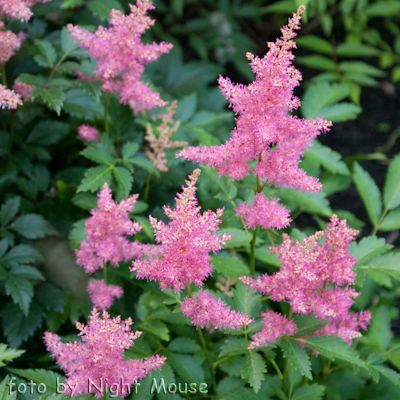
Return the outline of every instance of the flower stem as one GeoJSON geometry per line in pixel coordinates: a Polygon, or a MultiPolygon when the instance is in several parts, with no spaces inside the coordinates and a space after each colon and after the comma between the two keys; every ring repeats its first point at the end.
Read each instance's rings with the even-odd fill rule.
{"type": "Polygon", "coordinates": [[[103,260],[103,278],[105,283],[107,283],[107,267],[105,262],[103,260]]]}
{"type": "Polygon", "coordinates": [[[251,250],[250,261],[251,273],[251,277],[253,277],[255,270],[255,246],[258,228],[258,225],[254,231],[253,236],[251,243],[251,250]]]}
{"type": "Polygon", "coordinates": [[[109,136],[108,121],[108,108],[110,96],[110,92],[106,92],[105,96],[104,105],[104,129],[107,135],[109,136]]]}
{"type": "Polygon", "coordinates": [[[151,171],[150,171],[147,176],[147,178],[145,186],[145,190],[143,202],[147,202],[149,191],[151,177],[153,172],[151,171]]]}
{"type": "Polygon", "coordinates": [[[7,82],[6,75],[5,64],[1,64],[1,71],[2,79],[2,83],[6,88],[7,86],[7,82]]]}
{"type": "Polygon", "coordinates": [[[279,367],[276,363],[274,359],[270,359],[269,361],[271,362],[275,369],[278,375],[282,382],[284,379],[284,377],[279,367]]]}
{"type": "Polygon", "coordinates": [[[374,226],[372,231],[371,234],[372,236],[376,234],[382,222],[388,211],[388,209],[389,208],[385,207],[380,218],[379,222],[374,226]]]}
{"type": "Polygon", "coordinates": [[[8,155],[11,155],[12,151],[13,142],[14,130],[14,122],[15,114],[16,110],[11,110],[10,129],[9,133],[8,150],[8,155]]]}
{"type": "MultiPolygon", "coordinates": [[[[202,330],[199,326],[197,330],[199,336],[200,342],[205,353],[207,361],[209,365],[212,383],[213,391],[215,395],[216,393],[216,382],[214,373],[213,364],[210,357],[205,340],[203,335],[202,330]]],[[[192,298],[192,294],[190,285],[190,281],[187,285],[188,294],[189,298],[192,298]]]]}

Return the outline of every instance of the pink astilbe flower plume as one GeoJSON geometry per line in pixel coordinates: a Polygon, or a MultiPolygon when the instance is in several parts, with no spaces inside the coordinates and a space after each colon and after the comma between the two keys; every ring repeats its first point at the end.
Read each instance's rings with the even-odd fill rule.
{"type": "Polygon", "coordinates": [[[24,21],[28,21],[33,14],[30,8],[34,6],[35,4],[40,3],[44,3],[52,0],[0,0],[0,18],[4,17],[16,19],[24,21]]]}
{"type": "Polygon", "coordinates": [[[13,86],[13,90],[20,95],[22,99],[26,102],[30,100],[30,93],[34,88],[35,90],[35,86],[27,84],[23,82],[20,82],[16,81],[13,86]]]}
{"type": "Polygon", "coordinates": [[[348,244],[359,231],[348,227],[345,220],[338,221],[337,215],[333,215],[325,232],[320,231],[303,240],[303,244],[297,241],[294,245],[287,234],[282,234],[283,238],[282,244],[271,248],[272,252],[278,256],[282,263],[280,270],[271,276],[266,274],[255,280],[249,277],[242,277],[238,279],[251,288],[271,297],[275,301],[288,301],[294,313],[308,314],[315,313],[318,319],[328,318],[332,324],[331,328],[324,327],[336,333],[345,340],[350,336],[343,330],[334,328],[335,324],[340,320],[347,324],[353,333],[368,324],[368,313],[353,317],[349,310],[354,300],[359,295],[352,286],[356,275],[353,269],[357,260],[349,256],[348,244]],[[325,245],[316,242],[325,236],[325,245]]]}
{"type": "Polygon", "coordinates": [[[87,141],[95,141],[99,143],[100,143],[98,132],[96,128],[89,125],[83,124],[78,127],[78,136],[87,141]]]}
{"type": "Polygon", "coordinates": [[[293,336],[297,329],[297,325],[295,324],[293,320],[288,319],[280,314],[272,311],[261,312],[262,320],[264,324],[264,328],[256,334],[252,336],[252,340],[248,346],[249,350],[261,347],[262,346],[266,346],[268,342],[273,343],[279,338],[283,335],[288,335],[293,336]]]}
{"type": "Polygon", "coordinates": [[[236,214],[244,219],[246,227],[254,229],[259,225],[264,229],[271,228],[276,228],[281,229],[288,226],[292,220],[289,217],[289,212],[283,205],[277,204],[280,199],[273,199],[270,201],[265,197],[264,193],[257,193],[255,197],[253,205],[248,205],[243,203],[236,207],[236,214]]]}
{"type": "Polygon", "coordinates": [[[44,340],[47,350],[52,353],[51,357],[56,358],[57,363],[67,376],[65,388],[71,396],[92,393],[98,398],[102,397],[107,387],[119,383],[118,395],[122,398],[129,394],[132,385],[149,374],[152,370],[161,369],[167,357],[156,355],[143,360],[130,360],[124,361],[124,351],[132,346],[135,339],[139,338],[142,332],[137,331],[133,334],[130,327],[133,323],[131,318],[121,322],[121,316],[111,319],[108,313],[104,311],[101,318],[98,311],[94,308],[86,326],[77,321],[76,328],[81,332],[77,335],[82,337],[82,342],[62,343],[58,335],[45,331],[44,340]]]}
{"type": "Polygon", "coordinates": [[[17,105],[22,105],[22,101],[20,95],[0,84],[0,107],[2,108],[15,109],[19,106],[17,105]]]}
{"type": "Polygon", "coordinates": [[[102,80],[104,90],[119,94],[122,103],[129,103],[135,113],[151,109],[158,106],[162,107],[168,104],[161,99],[159,94],[150,89],[147,83],[140,81],[143,74],[145,65],[158,59],[161,55],[169,52],[173,48],[172,44],[163,42],[159,44],[144,44],[140,43],[141,36],[156,22],[147,15],[148,11],[154,8],[150,0],[137,0],[136,6],[130,5],[131,14],[125,15],[114,8],[111,12],[110,25],[108,29],[101,26],[93,34],[82,28],[68,23],[67,27],[73,40],[80,42],[81,47],[88,50],[89,55],[98,60],[96,73],[96,77],[102,80]]]}
{"type": "Polygon", "coordinates": [[[99,280],[100,281],[89,280],[87,288],[88,293],[90,298],[96,309],[105,310],[110,308],[115,298],[119,299],[124,292],[122,288],[116,285],[107,285],[103,279],[99,280]]]}
{"type": "Polygon", "coordinates": [[[5,64],[19,49],[21,45],[22,40],[15,34],[9,30],[4,30],[4,23],[0,20],[0,64],[5,64]]]}
{"type": "Polygon", "coordinates": [[[92,216],[85,221],[85,229],[87,238],[80,243],[80,249],[76,251],[77,263],[83,267],[87,273],[91,273],[103,267],[103,262],[109,262],[116,268],[119,262],[123,261],[127,262],[144,254],[148,255],[152,250],[154,246],[139,243],[138,241],[129,241],[125,235],[133,235],[141,231],[141,226],[136,222],[129,220],[128,212],[134,211],[133,210],[139,194],[132,195],[118,204],[113,201],[111,190],[105,182],[103,188],[99,193],[98,208],[91,211],[92,216]]]}
{"type": "Polygon", "coordinates": [[[231,235],[221,235],[216,232],[221,221],[217,219],[223,215],[223,209],[218,209],[216,213],[210,210],[206,211],[201,216],[195,193],[197,189],[195,185],[200,176],[200,169],[196,169],[189,177],[189,181],[185,181],[188,187],[182,187],[183,192],[177,194],[176,203],[176,208],[172,210],[164,205],[164,212],[171,221],[168,226],[149,215],[151,227],[155,229],[155,239],[159,244],[161,257],[148,260],[137,260],[133,262],[131,271],[137,271],[136,278],[158,281],[162,290],[173,288],[177,292],[185,288],[187,284],[191,282],[198,286],[202,286],[204,281],[211,273],[212,269],[211,258],[208,252],[216,252],[226,245],[225,241],[231,239],[231,235]]]}
{"type": "Polygon", "coordinates": [[[199,293],[192,298],[185,298],[181,306],[181,310],[186,317],[192,320],[193,325],[203,328],[208,324],[213,324],[217,328],[229,328],[231,329],[242,328],[244,324],[248,326],[254,320],[243,314],[230,309],[219,297],[218,301],[209,291],[200,289],[199,293]]]}

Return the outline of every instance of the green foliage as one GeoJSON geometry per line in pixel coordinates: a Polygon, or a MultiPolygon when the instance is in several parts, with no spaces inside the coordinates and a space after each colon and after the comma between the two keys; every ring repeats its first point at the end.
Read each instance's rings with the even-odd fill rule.
{"type": "Polygon", "coordinates": [[[262,380],[264,379],[264,375],[267,371],[265,363],[261,355],[251,350],[245,355],[245,356],[242,368],[241,369],[241,377],[248,380],[250,384],[253,388],[256,393],[258,393],[260,389],[262,380]]]}

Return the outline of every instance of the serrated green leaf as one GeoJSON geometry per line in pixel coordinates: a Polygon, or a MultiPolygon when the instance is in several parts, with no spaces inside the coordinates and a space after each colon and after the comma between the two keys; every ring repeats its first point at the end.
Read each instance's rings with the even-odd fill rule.
{"type": "Polygon", "coordinates": [[[310,385],[306,385],[296,389],[293,394],[292,398],[290,399],[295,400],[322,400],[325,391],[325,387],[321,385],[317,384],[314,384],[310,385]]]}
{"type": "Polygon", "coordinates": [[[96,102],[99,102],[102,94],[103,93],[102,86],[102,82],[100,81],[77,80],[77,81],[84,91],[86,93],[91,96],[93,96],[96,100],[96,102]]]}
{"type": "Polygon", "coordinates": [[[112,9],[115,9],[124,12],[124,10],[122,6],[118,0],[92,0],[87,3],[87,6],[95,15],[104,20],[109,20],[110,18],[110,13],[112,9]]]}
{"type": "Polygon", "coordinates": [[[310,35],[300,37],[296,38],[296,44],[306,48],[314,51],[317,52],[329,55],[333,53],[333,46],[326,40],[318,36],[310,35]]]}
{"type": "Polygon", "coordinates": [[[306,66],[306,67],[319,70],[330,71],[334,71],[336,67],[336,66],[335,62],[328,58],[323,56],[317,55],[311,55],[309,56],[297,57],[296,60],[299,63],[306,66]]]}
{"type": "Polygon", "coordinates": [[[29,308],[29,312],[28,317],[24,315],[19,306],[10,302],[1,310],[1,316],[3,321],[4,333],[10,346],[16,348],[20,346],[22,342],[26,340],[35,333],[35,332],[42,324],[44,313],[42,308],[33,300],[29,308]]]}
{"type": "Polygon", "coordinates": [[[10,275],[6,281],[5,285],[6,293],[11,296],[15,304],[18,304],[26,317],[28,314],[29,308],[33,295],[33,287],[30,281],[17,275],[10,275]]]}
{"type": "Polygon", "coordinates": [[[329,320],[326,319],[322,321],[320,321],[316,318],[315,314],[306,315],[296,314],[294,317],[294,321],[298,328],[294,336],[296,337],[300,337],[309,335],[321,329],[329,323],[329,320]]]}
{"type": "Polygon", "coordinates": [[[10,274],[13,275],[20,277],[20,278],[31,279],[45,280],[45,279],[41,273],[37,268],[29,266],[23,265],[17,265],[19,266],[15,266],[11,269],[10,274]]]}
{"type": "Polygon", "coordinates": [[[390,250],[394,246],[387,244],[384,238],[379,238],[375,236],[364,237],[360,242],[354,242],[350,243],[350,255],[357,259],[357,265],[367,265],[374,259],[385,253],[390,250]]]}
{"type": "Polygon", "coordinates": [[[248,316],[252,318],[256,317],[259,313],[261,306],[261,295],[255,293],[246,286],[241,283],[237,283],[235,288],[232,290],[234,294],[234,300],[237,310],[248,316]]]}
{"type": "Polygon", "coordinates": [[[91,210],[96,208],[97,206],[98,197],[90,193],[77,193],[71,200],[73,204],[85,210],[91,210]]]}
{"type": "Polygon", "coordinates": [[[64,54],[64,56],[66,56],[74,50],[80,48],[79,43],[76,42],[70,38],[70,34],[67,29],[66,27],[63,27],[61,31],[61,48],[64,54]]]}
{"type": "Polygon", "coordinates": [[[360,360],[359,355],[353,348],[349,347],[348,343],[337,337],[333,336],[312,336],[306,339],[296,339],[299,341],[303,342],[312,349],[325,356],[333,361],[337,359],[343,360],[361,367],[365,368],[364,363],[360,360]]]}
{"type": "Polygon", "coordinates": [[[309,87],[304,94],[302,101],[301,111],[304,117],[308,119],[314,119],[318,113],[325,108],[347,97],[349,93],[349,87],[345,84],[331,84],[326,81],[321,81],[309,87]]]}
{"type": "Polygon", "coordinates": [[[65,93],[63,91],[54,89],[40,89],[42,90],[38,93],[46,105],[57,113],[57,115],[60,115],[61,111],[64,101],[65,97],[65,93]]]}
{"type": "Polygon", "coordinates": [[[133,157],[139,150],[139,146],[137,143],[133,142],[128,142],[124,144],[122,148],[122,157],[125,159],[129,159],[133,157]]]}
{"type": "Polygon", "coordinates": [[[115,167],[113,170],[113,175],[117,183],[118,186],[119,196],[117,196],[122,198],[120,199],[124,199],[128,197],[132,188],[133,178],[132,174],[125,168],[123,167],[115,167]]]}
{"type": "Polygon", "coordinates": [[[54,65],[57,55],[55,50],[51,43],[48,41],[43,40],[35,39],[35,43],[36,47],[39,51],[45,61],[45,65],[53,69],[54,65]]]}
{"type": "Polygon", "coordinates": [[[388,210],[392,210],[400,205],[400,179],[399,175],[400,167],[400,154],[398,154],[390,163],[386,178],[383,197],[385,206],[388,210]]]}
{"type": "Polygon", "coordinates": [[[25,264],[34,262],[43,259],[39,252],[32,247],[28,245],[17,245],[12,248],[2,259],[3,264],[9,267],[14,267],[20,264],[25,264]]]}
{"type": "Polygon", "coordinates": [[[63,137],[68,134],[69,129],[69,125],[66,123],[58,121],[44,120],[46,121],[41,121],[34,127],[26,140],[26,143],[35,144],[46,146],[51,145],[56,143],[63,137]]]}
{"type": "Polygon", "coordinates": [[[237,338],[234,337],[226,339],[221,348],[221,353],[220,351],[219,358],[220,358],[233,355],[241,354],[245,354],[247,351],[247,344],[245,338],[237,338]]]}
{"type": "Polygon", "coordinates": [[[174,352],[183,353],[193,353],[202,349],[201,348],[193,339],[182,337],[181,338],[177,338],[170,342],[168,346],[169,350],[174,352]]]}
{"type": "Polygon", "coordinates": [[[384,305],[377,308],[373,309],[372,314],[373,318],[371,324],[368,328],[368,332],[362,336],[362,342],[371,345],[376,348],[382,353],[387,350],[392,338],[391,329],[391,320],[388,308],[384,305]]]}
{"type": "Polygon", "coordinates": [[[159,171],[149,159],[141,157],[132,157],[134,158],[129,158],[129,162],[142,168],[148,171],[153,173],[157,176],[159,177],[160,176],[160,172],[159,171]]]}
{"type": "Polygon", "coordinates": [[[346,165],[341,159],[341,155],[330,148],[321,144],[316,140],[314,140],[313,145],[307,148],[307,152],[305,154],[306,158],[308,158],[312,160],[334,174],[350,175],[350,171],[348,169],[346,165]]]}
{"type": "Polygon", "coordinates": [[[2,381],[0,384],[0,400],[16,400],[17,390],[9,390],[11,389],[10,384],[10,378],[8,374],[2,381]]]}
{"type": "Polygon", "coordinates": [[[370,57],[379,56],[381,52],[380,50],[372,46],[366,45],[359,43],[341,43],[336,48],[336,52],[339,57],[370,57]]]}
{"type": "Polygon", "coordinates": [[[77,221],[72,225],[72,229],[69,235],[69,240],[73,249],[78,249],[80,246],[80,242],[86,238],[85,225],[86,219],[82,219],[77,221]]]}
{"type": "Polygon", "coordinates": [[[33,75],[23,73],[19,75],[19,76],[17,79],[18,82],[21,82],[38,87],[42,87],[42,83],[39,78],[33,75]]]}
{"type": "Polygon", "coordinates": [[[264,375],[267,371],[266,364],[264,360],[261,355],[252,350],[250,350],[246,355],[244,359],[243,365],[241,369],[241,377],[249,381],[250,385],[254,390],[257,394],[261,386],[261,383],[264,379],[264,375]]]}
{"type": "Polygon", "coordinates": [[[299,371],[302,375],[307,377],[308,379],[312,379],[311,368],[311,363],[308,355],[306,351],[300,344],[295,341],[288,338],[281,338],[277,344],[282,348],[284,357],[290,362],[295,369],[299,371]]]}
{"type": "MultiPolygon", "coordinates": [[[[25,352],[25,350],[22,350],[7,348],[8,346],[6,344],[0,343],[0,367],[2,367],[6,365],[3,361],[11,361],[16,358],[17,358],[25,352]]],[[[0,394],[0,398],[1,400],[1,396],[0,394]]]]}
{"type": "Polygon", "coordinates": [[[388,213],[384,218],[382,222],[379,226],[379,230],[384,231],[393,231],[399,229],[400,229],[400,208],[397,209],[388,213]]]}
{"type": "Polygon", "coordinates": [[[35,288],[35,299],[47,310],[53,310],[59,313],[63,313],[65,304],[65,295],[63,291],[57,288],[51,284],[46,282],[35,288]]]}
{"type": "Polygon", "coordinates": [[[168,341],[170,340],[169,331],[167,325],[162,322],[158,320],[153,320],[151,319],[140,323],[140,328],[144,330],[152,333],[158,336],[163,340],[168,341]]]}
{"type": "Polygon", "coordinates": [[[17,196],[7,200],[6,202],[2,204],[0,211],[0,225],[2,226],[6,226],[12,220],[13,220],[17,213],[20,207],[20,198],[21,197],[17,196]]]}
{"type": "Polygon", "coordinates": [[[382,211],[382,207],[381,196],[379,189],[374,181],[368,172],[363,169],[356,161],[354,164],[354,169],[353,178],[358,191],[366,208],[368,215],[374,227],[377,225],[382,211]]]}
{"type": "Polygon", "coordinates": [[[115,164],[115,161],[111,155],[104,146],[100,143],[92,143],[95,141],[91,141],[88,147],[83,150],[82,150],[80,154],[89,159],[97,163],[109,166],[115,164]]]}
{"type": "Polygon", "coordinates": [[[400,3],[399,1],[395,1],[389,0],[390,1],[385,1],[384,5],[382,8],[382,3],[377,2],[369,5],[364,12],[369,17],[391,17],[398,14],[400,10],[400,3]]]}
{"type": "MultiPolygon", "coordinates": [[[[89,95],[79,88],[70,90],[66,93],[63,107],[63,111],[75,117],[80,118],[91,121],[95,121],[97,119],[103,119],[103,108],[96,100],[93,96],[89,95]]],[[[102,141],[103,145],[105,143],[102,141]]]]}
{"type": "Polygon", "coordinates": [[[93,192],[97,190],[102,187],[105,182],[106,182],[110,185],[112,177],[111,171],[115,167],[111,166],[100,166],[91,168],[87,170],[81,184],[80,185],[77,190],[77,193],[87,191],[93,192]]]}
{"type": "Polygon", "coordinates": [[[380,365],[370,365],[370,368],[379,372],[379,373],[390,381],[397,386],[400,387],[400,375],[393,370],[387,367],[380,365]]]}
{"type": "Polygon", "coordinates": [[[400,281],[400,253],[390,253],[385,255],[384,255],[373,260],[369,263],[370,268],[387,274],[400,281]]]}
{"type": "Polygon", "coordinates": [[[333,105],[326,108],[317,113],[316,118],[321,118],[326,119],[333,122],[333,123],[344,122],[355,119],[362,111],[361,107],[352,103],[343,102],[338,104],[333,105]]]}
{"type": "MultiPolygon", "coordinates": [[[[232,239],[231,240],[227,240],[226,243],[228,248],[236,247],[247,246],[251,240],[252,239],[247,236],[246,232],[240,229],[236,228],[225,228],[220,230],[221,235],[222,234],[226,233],[228,235],[232,235],[232,239]]],[[[263,240],[258,240],[260,241],[256,241],[256,245],[263,243],[263,240]]]]}
{"type": "Polygon", "coordinates": [[[65,383],[65,378],[61,375],[53,371],[42,369],[18,369],[10,368],[9,370],[13,373],[22,377],[26,379],[31,380],[37,384],[41,383],[45,384],[46,388],[54,392],[59,393],[57,390],[57,383],[65,383]]]}
{"type": "Polygon", "coordinates": [[[341,62],[339,65],[339,71],[343,72],[354,73],[360,73],[373,76],[380,77],[385,76],[385,74],[382,70],[364,62],[358,61],[353,61],[349,62],[341,62]]]}
{"type": "Polygon", "coordinates": [[[41,215],[37,214],[26,214],[19,217],[10,225],[10,229],[11,229],[27,239],[36,239],[41,238],[47,235],[57,234],[55,230],[41,215]]]}
{"type": "Polygon", "coordinates": [[[229,278],[236,279],[241,276],[248,275],[251,273],[247,265],[237,258],[218,256],[212,256],[212,264],[214,265],[214,269],[219,273],[229,278]]]}
{"type": "Polygon", "coordinates": [[[204,383],[204,371],[201,365],[201,363],[191,356],[184,354],[180,354],[174,353],[170,351],[164,351],[163,353],[167,358],[168,362],[179,376],[183,379],[184,382],[199,383],[204,383]]]}

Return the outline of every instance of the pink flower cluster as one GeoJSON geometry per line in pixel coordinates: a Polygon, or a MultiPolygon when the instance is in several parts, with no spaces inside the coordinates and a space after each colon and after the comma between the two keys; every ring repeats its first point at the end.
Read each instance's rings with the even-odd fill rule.
{"type": "Polygon", "coordinates": [[[251,350],[262,346],[266,346],[267,342],[274,343],[277,339],[283,335],[288,335],[293,336],[297,329],[297,327],[293,320],[288,319],[280,314],[272,311],[267,311],[265,312],[261,312],[261,316],[264,324],[264,328],[256,334],[252,336],[252,342],[248,345],[248,349],[251,350]]]}
{"type": "Polygon", "coordinates": [[[34,88],[35,90],[35,86],[27,84],[23,82],[20,82],[16,81],[13,86],[13,90],[20,95],[22,99],[26,102],[30,100],[30,93],[34,88]]]}
{"type": "MultiPolygon", "coordinates": [[[[219,77],[219,84],[222,92],[237,116],[235,129],[231,133],[230,140],[223,145],[207,147],[188,147],[180,151],[177,156],[216,168],[219,175],[225,175],[240,181],[252,171],[259,179],[266,179],[265,183],[273,183],[277,186],[286,186],[314,192],[322,188],[317,178],[307,176],[298,165],[305,150],[320,133],[327,130],[332,123],[319,119],[311,121],[290,115],[289,111],[297,109],[300,104],[299,99],[292,94],[301,79],[301,73],[291,64],[294,57],[291,50],[297,47],[292,39],[296,36],[294,30],[300,28],[299,23],[305,7],[301,6],[289,21],[289,24],[281,29],[283,36],[274,43],[268,43],[269,52],[261,59],[247,52],[252,69],[256,76],[256,80],[248,85],[234,84],[227,78],[219,77]],[[250,165],[250,161],[257,161],[253,169],[250,165]]],[[[288,213],[280,209],[281,219],[262,217],[261,221],[257,221],[257,204],[246,208],[247,218],[270,228],[287,226],[288,213]]],[[[262,202],[265,208],[276,209],[276,201],[268,208],[266,198],[262,202]]]]}
{"type": "Polygon", "coordinates": [[[251,288],[271,297],[273,301],[288,301],[294,313],[308,314],[315,313],[320,320],[327,318],[331,321],[330,331],[336,333],[345,340],[354,334],[345,333],[339,329],[333,328],[340,321],[346,322],[349,329],[358,332],[360,327],[364,328],[369,323],[371,315],[368,311],[364,313],[354,317],[349,314],[349,309],[353,303],[353,299],[359,295],[352,286],[356,275],[353,270],[356,260],[349,256],[348,244],[358,232],[348,227],[345,220],[339,221],[336,215],[333,215],[326,231],[320,231],[306,239],[302,243],[296,242],[295,246],[287,234],[283,234],[283,243],[270,249],[276,254],[283,264],[280,270],[271,276],[266,274],[255,280],[249,277],[241,277],[240,280],[251,288]],[[316,242],[325,236],[325,245],[316,242]]]}
{"type": "Polygon", "coordinates": [[[119,299],[124,292],[123,292],[122,288],[116,285],[107,285],[103,278],[99,281],[89,280],[87,288],[90,298],[96,309],[105,310],[111,307],[115,298],[119,299]]]}
{"type": "Polygon", "coordinates": [[[192,320],[193,325],[199,326],[203,329],[206,324],[213,324],[217,328],[228,328],[232,329],[241,328],[244,324],[249,325],[254,320],[243,314],[230,309],[220,298],[217,301],[212,294],[206,290],[200,289],[199,293],[192,298],[185,298],[181,305],[181,309],[184,315],[192,320]]]}
{"type": "Polygon", "coordinates": [[[0,84],[0,108],[16,109],[18,105],[22,105],[22,101],[20,96],[12,90],[8,89],[4,86],[0,84]]]}
{"type": "Polygon", "coordinates": [[[277,204],[280,199],[271,199],[271,202],[265,197],[264,193],[257,193],[254,200],[254,204],[250,205],[243,203],[236,207],[236,215],[237,215],[245,219],[245,227],[255,229],[260,225],[263,229],[272,228],[276,228],[281,229],[287,227],[292,220],[289,217],[289,212],[283,205],[277,204]]]}
{"type": "Polygon", "coordinates": [[[15,34],[9,30],[4,30],[4,23],[0,20],[0,64],[5,64],[19,49],[21,45],[21,39],[15,34]]]}
{"type": "Polygon", "coordinates": [[[67,27],[73,39],[80,42],[81,47],[87,49],[90,56],[98,59],[96,77],[104,82],[103,87],[106,91],[119,94],[122,103],[129,103],[135,113],[151,109],[158,106],[162,107],[168,104],[161,99],[159,94],[151,90],[147,83],[139,81],[143,74],[145,65],[158,59],[162,54],[167,53],[173,48],[172,44],[162,42],[158,44],[142,44],[140,40],[142,35],[156,22],[147,15],[148,11],[154,8],[150,0],[137,0],[136,6],[130,5],[131,14],[123,15],[120,11],[113,9],[111,13],[110,27],[107,29],[101,26],[93,34],[82,28],[69,24],[67,27]]]}
{"type": "MultiPolygon", "coordinates": [[[[135,383],[146,376],[153,370],[160,369],[167,359],[163,356],[156,355],[144,360],[130,360],[124,361],[124,351],[134,345],[134,340],[140,337],[141,332],[132,333],[130,327],[133,323],[131,318],[121,322],[121,316],[111,319],[108,313],[104,311],[101,318],[95,308],[89,318],[89,322],[86,326],[77,321],[76,326],[83,341],[63,344],[57,335],[50,332],[45,332],[44,339],[45,345],[67,376],[66,387],[71,391],[70,396],[93,393],[98,398],[102,397],[104,393],[87,384],[92,381],[98,388],[102,379],[109,387],[115,383],[125,382],[121,385],[119,394],[122,399],[129,393],[129,388],[135,383]]],[[[106,386],[102,384],[103,392],[106,386]]]]}
{"type": "Polygon", "coordinates": [[[0,0],[0,18],[4,17],[16,19],[24,21],[28,21],[33,14],[30,9],[33,6],[38,3],[44,3],[52,0],[0,0]]]}
{"type": "Polygon", "coordinates": [[[149,215],[151,227],[155,229],[155,241],[161,243],[160,250],[161,257],[148,260],[135,260],[132,265],[131,271],[137,271],[137,279],[145,279],[158,281],[162,290],[173,288],[175,292],[182,290],[191,282],[198,286],[202,286],[205,279],[210,275],[212,270],[210,251],[215,253],[226,245],[225,240],[230,240],[231,236],[225,234],[221,235],[216,232],[221,221],[217,219],[223,215],[223,209],[218,209],[216,213],[210,210],[206,211],[201,216],[195,193],[197,189],[195,185],[200,176],[200,170],[196,169],[186,182],[187,187],[182,187],[183,192],[177,194],[176,203],[176,208],[172,210],[164,205],[164,212],[171,221],[168,226],[149,215]]]}
{"type": "Polygon", "coordinates": [[[93,141],[93,140],[99,143],[100,141],[98,136],[98,132],[96,128],[89,125],[83,124],[78,127],[78,136],[87,141],[93,141]]]}
{"type": "Polygon", "coordinates": [[[124,235],[133,235],[141,231],[141,226],[136,222],[132,222],[128,216],[128,212],[133,211],[136,202],[139,195],[132,195],[118,204],[113,201],[111,190],[105,182],[102,191],[99,192],[98,208],[91,211],[92,216],[85,221],[85,229],[87,238],[81,242],[80,249],[76,251],[77,263],[83,267],[87,273],[92,273],[103,267],[103,262],[109,262],[116,268],[120,261],[128,261],[142,254],[143,245],[137,242],[130,242],[124,235]]]}

